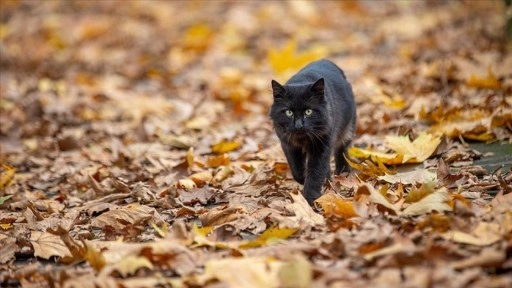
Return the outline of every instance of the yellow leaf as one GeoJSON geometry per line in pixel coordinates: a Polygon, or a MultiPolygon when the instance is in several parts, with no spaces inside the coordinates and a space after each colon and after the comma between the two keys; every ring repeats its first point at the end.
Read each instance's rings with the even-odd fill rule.
{"type": "Polygon", "coordinates": [[[10,223],[4,223],[0,224],[0,229],[4,230],[8,230],[13,228],[13,225],[10,223]]]}
{"type": "Polygon", "coordinates": [[[499,230],[499,224],[495,223],[480,222],[471,233],[468,233],[460,231],[449,231],[441,235],[445,239],[460,243],[478,246],[485,246],[490,245],[500,240],[505,237],[500,235],[499,230]]]}
{"type": "Polygon", "coordinates": [[[190,147],[187,152],[186,157],[186,159],[187,165],[189,169],[192,169],[194,164],[194,148],[192,147],[190,147]]]}
{"type": "Polygon", "coordinates": [[[257,257],[249,257],[245,258],[231,258],[210,260],[205,265],[204,274],[196,276],[199,286],[205,286],[205,284],[214,280],[218,280],[227,287],[263,288],[281,287],[279,281],[279,272],[284,263],[280,261],[271,258],[257,257]]]}
{"type": "Polygon", "coordinates": [[[431,193],[426,196],[419,201],[412,204],[402,211],[401,215],[420,215],[430,213],[433,211],[441,212],[448,211],[452,211],[451,206],[447,202],[451,199],[446,189],[444,187],[431,193]]]}
{"type": "Polygon", "coordinates": [[[213,37],[213,31],[205,24],[200,23],[191,26],[187,29],[183,38],[183,46],[188,49],[200,51],[204,51],[210,44],[213,37]]]}
{"type": "Polygon", "coordinates": [[[135,274],[140,268],[144,268],[153,269],[153,265],[146,257],[131,255],[122,259],[114,265],[114,269],[118,271],[122,276],[126,277],[126,276],[135,274]]]}
{"type": "Polygon", "coordinates": [[[218,155],[211,157],[210,156],[207,160],[207,166],[213,168],[219,167],[220,166],[224,166],[230,164],[230,159],[227,154],[220,154],[222,155],[218,155]]]}
{"type": "Polygon", "coordinates": [[[424,169],[422,170],[415,170],[407,172],[398,173],[391,175],[385,174],[387,175],[379,176],[378,178],[392,184],[397,183],[407,184],[422,183],[433,181],[437,180],[437,174],[428,170],[424,169]]]}
{"type": "Polygon", "coordinates": [[[468,79],[466,83],[470,86],[478,88],[500,89],[501,88],[501,84],[492,71],[490,67],[488,69],[488,73],[486,77],[479,77],[475,75],[471,75],[469,79],[468,79]]]}
{"type": "Polygon", "coordinates": [[[206,246],[219,248],[224,249],[229,248],[233,249],[237,249],[237,243],[233,243],[219,242],[212,241],[207,238],[207,235],[212,231],[213,227],[209,226],[202,227],[200,228],[194,225],[193,229],[194,243],[191,247],[199,247],[206,246]]]}
{"type": "Polygon", "coordinates": [[[332,193],[328,193],[323,195],[314,202],[319,204],[322,209],[327,217],[334,216],[340,217],[346,219],[358,216],[354,208],[352,201],[345,200],[336,194],[332,193]]]}
{"type": "Polygon", "coordinates": [[[188,191],[192,190],[192,189],[197,187],[196,183],[191,179],[187,179],[189,178],[185,179],[182,179],[178,180],[177,184],[177,188],[184,189],[188,191]]]}
{"type": "Polygon", "coordinates": [[[412,203],[417,202],[429,195],[435,191],[434,187],[435,183],[433,182],[429,182],[423,184],[418,188],[413,187],[405,199],[405,203],[412,203]]]}
{"type": "Polygon", "coordinates": [[[270,228],[263,232],[260,236],[253,240],[239,246],[241,248],[252,248],[274,243],[287,238],[295,233],[299,229],[291,228],[281,228],[273,227],[275,228],[270,228]]]}
{"type": "Polygon", "coordinates": [[[237,149],[240,147],[241,143],[237,141],[232,141],[222,140],[222,141],[212,146],[212,152],[218,154],[220,154],[232,151],[237,149]]]}
{"type": "Polygon", "coordinates": [[[386,146],[392,149],[397,153],[403,157],[402,163],[420,163],[429,158],[434,152],[441,141],[441,137],[430,134],[424,133],[419,133],[419,135],[415,140],[411,142],[407,136],[386,136],[385,140],[386,146]]]}
{"type": "Polygon", "coordinates": [[[311,263],[301,254],[295,254],[293,259],[289,262],[285,263],[281,268],[279,272],[280,287],[292,287],[303,288],[312,287],[313,272],[311,263]]]}
{"type": "Polygon", "coordinates": [[[199,172],[194,174],[188,177],[198,186],[196,187],[203,187],[203,186],[211,181],[213,177],[211,172],[209,171],[202,171],[204,172],[199,172]]]}
{"type": "Polygon", "coordinates": [[[369,200],[374,203],[379,204],[398,214],[398,212],[396,208],[388,201],[388,199],[381,194],[373,187],[368,184],[365,183],[359,187],[356,192],[354,196],[354,200],[357,201],[364,198],[368,197],[369,200]]]}
{"type": "Polygon", "coordinates": [[[0,175],[0,190],[5,188],[11,181],[14,178],[15,174],[15,169],[12,167],[8,165],[4,164],[2,164],[2,166],[5,170],[6,171],[2,171],[0,175]]]}
{"type": "Polygon", "coordinates": [[[381,162],[388,165],[403,164],[403,156],[396,153],[387,153],[379,151],[374,150],[370,150],[356,147],[352,147],[348,150],[350,156],[357,158],[369,158],[375,162],[381,162]]]}
{"type": "Polygon", "coordinates": [[[94,246],[89,243],[89,241],[85,241],[84,244],[85,244],[86,252],[84,256],[84,259],[93,267],[95,271],[99,271],[106,265],[106,261],[105,258],[101,252],[97,250],[94,246]]]}
{"type": "Polygon", "coordinates": [[[268,59],[273,70],[277,73],[283,73],[287,72],[291,70],[296,70],[301,68],[311,62],[319,59],[326,56],[327,52],[326,49],[322,47],[312,48],[308,50],[297,53],[297,44],[295,40],[290,40],[281,50],[277,49],[270,49],[268,53],[268,59]]]}
{"type": "Polygon", "coordinates": [[[229,177],[234,174],[234,170],[229,165],[227,166],[222,166],[216,173],[212,181],[212,183],[217,184],[223,181],[229,177]]]}

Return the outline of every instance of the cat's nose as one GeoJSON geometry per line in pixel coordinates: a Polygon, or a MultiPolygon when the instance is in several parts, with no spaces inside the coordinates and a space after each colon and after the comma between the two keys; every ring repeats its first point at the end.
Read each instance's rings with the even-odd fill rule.
{"type": "Polygon", "coordinates": [[[301,129],[303,128],[303,124],[302,119],[297,119],[295,122],[295,128],[297,129],[301,129]]]}

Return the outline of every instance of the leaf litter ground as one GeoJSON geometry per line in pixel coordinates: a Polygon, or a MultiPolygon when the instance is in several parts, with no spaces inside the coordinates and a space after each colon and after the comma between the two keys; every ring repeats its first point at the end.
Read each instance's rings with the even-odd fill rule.
{"type": "Polygon", "coordinates": [[[0,119],[1,123],[0,218],[0,284],[12,286],[117,287],[368,287],[510,287],[512,266],[512,171],[505,169],[489,171],[472,163],[486,155],[467,146],[471,142],[511,143],[512,129],[512,58],[504,38],[505,10],[502,1],[432,2],[218,2],[112,1],[2,1],[0,31],[0,119]],[[335,176],[325,186],[325,193],[311,209],[300,193],[302,187],[293,181],[266,113],[272,101],[269,84],[272,78],[283,82],[306,63],[325,56],[342,66],[354,88],[358,110],[357,139],[348,156],[354,171],[349,175],[335,176]]]}

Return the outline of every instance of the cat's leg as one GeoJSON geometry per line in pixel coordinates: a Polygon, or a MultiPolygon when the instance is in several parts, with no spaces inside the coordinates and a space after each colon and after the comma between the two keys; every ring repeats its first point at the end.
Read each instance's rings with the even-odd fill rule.
{"type": "Polygon", "coordinates": [[[330,174],[330,149],[326,148],[322,151],[316,151],[308,156],[307,166],[306,171],[306,175],[304,187],[304,196],[310,205],[313,206],[314,201],[321,196],[322,188],[326,178],[326,176],[330,174]]]}
{"type": "Polygon", "coordinates": [[[283,145],[283,150],[287,159],[292,175],[295,180],[296,181],[301,184],[304,184],[305,179],[304,172],[304,164],[305,160],[302,151],[296,148],[290,147],[284,147],[283,145]]]}
{"type": "Polygon", "coordinates": [[[340,146],[336,148],[334,152],[335,162],[335,174],[338,175],[342,172],[348,172],[350,171],[350,167],[345,158],[344,155],[348,155],[346,146],[342,145],[340,145],[340,146]]]}

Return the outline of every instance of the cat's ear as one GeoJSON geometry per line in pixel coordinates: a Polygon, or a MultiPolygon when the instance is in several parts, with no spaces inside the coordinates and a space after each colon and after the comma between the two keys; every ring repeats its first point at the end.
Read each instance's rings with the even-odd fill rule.
{"type": "Polygon", "coordinates": [[[311,87],[311,91],[316,95],[324,95],[324,78],[319,78],[311,87]]]}
{"type": "Polygon", "coordinates": [[[271,81],[272,85],[273,94],[274,98],[284,97],[283,96],[285,95],[286,91],[284,87],[276,81],[274,80],[271,81]]]}

